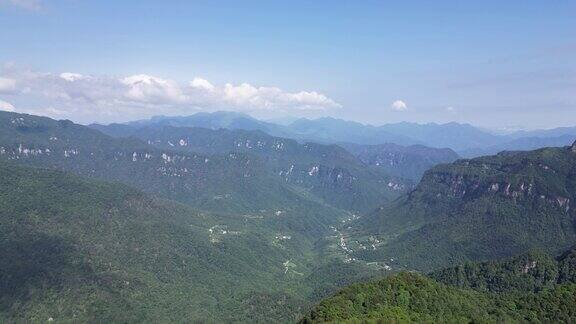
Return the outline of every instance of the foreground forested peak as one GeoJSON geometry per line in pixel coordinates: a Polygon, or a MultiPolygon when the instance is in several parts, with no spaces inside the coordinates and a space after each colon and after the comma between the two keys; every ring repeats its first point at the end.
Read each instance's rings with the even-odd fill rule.
{"type": "Polygon", "coordinates": [[[573,322],[576,318],[576,289],[574,255],[575,251],[571,250],[556,259],[543,253],[533,252],[510,259],[483,263],[472,263],[439,271],[426,276],[412,272],[403,272],[380,280],[356,284],[348,287],[321,302],[302,319],[300,323],[344,322],[348,323],[363,322],[539,322],[573,322]]]}

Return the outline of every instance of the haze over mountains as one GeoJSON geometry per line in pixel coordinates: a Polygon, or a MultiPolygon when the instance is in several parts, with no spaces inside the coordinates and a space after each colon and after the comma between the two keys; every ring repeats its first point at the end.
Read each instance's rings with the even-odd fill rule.
{"type": "MultiPolygon", "coordinates": [[[[218,112],[214,113],[201,113],[184,117],[167,117],[161,116],[146,120],[122,124],[113,124],[100,129],[112,135],[128,135],[132,129],[148,126],[173,126],[200,127],[214,129],[224,128],[229,129],[260,130],[275,136],[292,138],[301,141],[312,141],[326,143],[349,143],[367,145],[374,145],[390,143],[401,145],[423,145],[435,148],[450,148],[460,155],[466,157],[471,157],[494,154],[504,150],[528,150],[550,146],[562,146],[571,144],[576,135],[576,127],[563,127],[545,130],[520,131],[505,135],[491,133],[468,124],[451,123],[443,124],[421,124],[404,122],[379,126],[374,126],[327,117],[312,120],[308,119],[298,119],[286,125],[276,124],[255,119],[245,114],[230,112],[218,112]]],[[[90,125],[98,129],[101,125],[90,125]]]]}

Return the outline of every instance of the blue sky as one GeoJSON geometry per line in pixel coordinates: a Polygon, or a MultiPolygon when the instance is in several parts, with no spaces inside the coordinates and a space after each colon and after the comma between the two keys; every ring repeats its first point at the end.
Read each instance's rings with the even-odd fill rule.
{"type": "Polygon", "coordinates": [[[37,113],[84,122],[99,121],[119,121],[161,114],[183,114],[221,109],[243,111],[260,117],[299,116],[317,117],[326,115],[376,124],[406,120],[417,122],[465,122],[493,128],[538,128],[576,124],[576,1],[251,1],[176,1],[0,0],[0,108],[37,113]]]}

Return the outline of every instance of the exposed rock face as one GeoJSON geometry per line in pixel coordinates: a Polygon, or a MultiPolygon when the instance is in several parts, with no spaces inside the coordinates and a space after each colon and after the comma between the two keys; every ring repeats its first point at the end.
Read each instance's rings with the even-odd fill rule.
{"type": "Polygon", "coordinates": [[[572,145],[570,149],[572,152],[576,153],[576,140],[572,145]]]}

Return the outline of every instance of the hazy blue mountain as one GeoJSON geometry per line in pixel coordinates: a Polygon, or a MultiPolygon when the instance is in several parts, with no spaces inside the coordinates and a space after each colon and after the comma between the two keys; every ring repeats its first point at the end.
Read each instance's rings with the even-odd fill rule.
{"type": "Polygon", "coordinates": [[[286,117],[282,117],[266,119],[263,121],[270,123],[285,126],[287,126],[301,118],[296,117],[284,116],[286,117]]]}
{"type": "Polygon", "coordinates": [[[295,139],[302,142],[337,143],[343,142],[366,145],[374,145],[391,143],[406,146],[419,144],[434,148],[449,148],[457,152],[460,156],[471,157],[493,154],[503,150],[527,150],[552,146],[561,146],[566,144],[565,140],[576,136],[576,127],[566,127],[547,130],[523,131],[505,135],[497,134],[466,124],[462,124],[453,122],[444,124],[429,123],[423,124],[405,122],[375,126],[328,117],[315,119],[300,118],[288,123],[286,118],[278,124],[271,121],[261,121],[245,114],[232,112],[216,112],[212,113],[198,113],[190,116],[180,117],[169,117],[161,116],[150,119],[122,124],[113,124],[106,126],[95,124],[90,126],[112,136],[128,136],[139,128],[168,126],[183,127],[200,127],[212,129],[230,129],[259,130],[274,136],[295,139]]]}
{"type": "Polygon", "coordinates": [[[436,148],[450,148],[456,151],[479,147],[491,146],[507,140],[505,137],[494,135],[467,124],[452,123],[442,124],[429,123],[423,124],[404,122],[379,126],[366,125],[360,123],[331,118],[320,118],[315,120],[301,119],[296,121],[287,127],[294,135],[303,138],[314,139],[326,142],[345,142],[357,144],[367,144],[372,145],[390,143],[402,145],[409,145],[420,144],[436,148]]]}
{"type": "Polygon", "coordinates": [[[521,131],[515,132],[509,135],[510,138],[516,138],[514,139],[525,137],[538,137],[542,138],[547,137],[552,137],[552,138],[556,137],[569,136],[576,137],[576,127],[557,127],[559,128],[546,129],[526,131],[521,131]]]}
{"type": "Polygon", "coordinates": [[[344,148],[356,156],[363,162],[368,165],[381,169],[388,174],[397,176],[417,181],[421,178],[425,171],[438,164],[452,162],[460,158],[452,149],[444,149],[432,148],[420,145],[402,146],[390,143],[377,145],[363,145],[347,143],[338,143],[344,148]]]}
{"type": "Polygon", "coordinates": [[[287,126],[293,137],[298,138],[332,143],[343,142],[349,142],[361,144],[371,144],[394,143],[402,145],[408,145],[421,143],[416,140],[403,134],[395,134],[376,126],[366,125],[360,123],[327,117],[312,120],[308,119],[300,119],[287,126]]]}
{"type": "Polygon", "coordinates": [[[533,150],[544,147],[560,147],[570,145],[576,138],[576,134],[574,135],[563,135],[555,137],[521,137],[496,145],[480,148],[470,149],[461,151],[460,154],[465,157],[473,157],[485,155],[493,155],[502,151],[522,151],[533,150]]]}
{"type": "Polygon", "coordinates": [[[157,127],[165,126],[184,127],[201,127],[215,130],[219,129],[244,130],[259,130],[273,135],[290,137],[290,132],[286,130],[284,126],[277,124],[259,120],[243,113],[224,111],[211,112],[213,113],[201,112],[188,116],[178,116],[174,117],[162,116],[158,116],[147,120],[143,120],[126,123],[126,125],[138,128],[150,126],[157,127]]]}
{"type": "Polygon", "coordinates": [[[427,124],[420,124],[404,122],[380,126],[381,129],[394,134],[410,137],[430,147],[443,148],[449,148],[458,151],[469,148],[479,147],[483,147],[496,144],[504,139],[481,130],[468,124],[461,124],[453,122],[444,124],[429,123],[427,124]]]}

